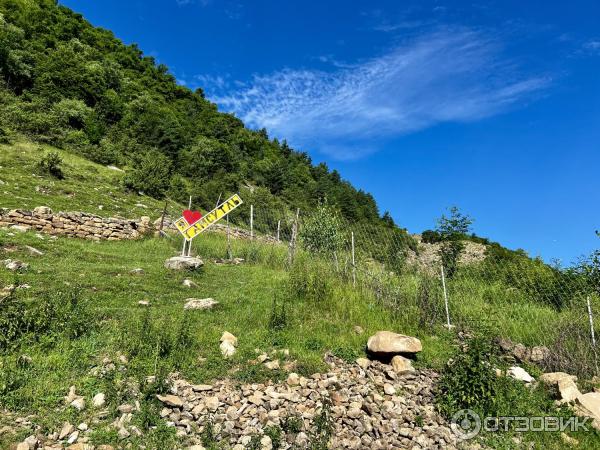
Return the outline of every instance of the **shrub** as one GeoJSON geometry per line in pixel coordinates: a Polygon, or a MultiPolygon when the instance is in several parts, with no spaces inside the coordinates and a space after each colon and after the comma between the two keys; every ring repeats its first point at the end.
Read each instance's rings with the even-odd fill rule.
{"type": "Polygon", "coordinates": [[[0,144],[10,144],[12,140],[11,141],[11,137],[10,133],[7,128],[0,126],[0,144]]]}
{"type": "Polygon", "coordinates": [[[330,254],[337,250],[341,247],[343,241],[341,220],[337,210],[327,204],[327,202],[322,202],[311,215],[305,219],[300,230],[299,236],[303,247],[309,251],[317,253],[326,253],[330,254]]]}
{"type": "Polygon", "coordinates": [[[467,351],[457,353],[449,364],[440,381],[439,387],[441,395],[438,396],[439,406],[442,413],[450,417],[458,411],[465,409],[470,409],[482,415],[486,415],[494,410],[494,405],[499,394],[498,389],[498,378],[494,372],[495,367],[499,367],[499,360],[489,340],[478,337],[469,341],[467,351]]]}
{"type": "Polygon", "coordinates": [[[330,298],[333,288],[331,284],[329,273],[330,269],[323,263],[316,260],[307,261],[306,257],[301,257],[296,259],[290,270],[289,277],[289,287],[293,294],[301,298],[314,301],[325,301],[330,298]]]}
{"type": "Polygon", "coordinates": [[[441,241],[441,236],[438,232],[431,230],[426,230],[421,233],[422,242],[424,243],[433,244],[441,241]]]}
{"type": "Polygon", "coordinates": [[[58,179],[64,179],[64,175],[61,167],[63,160],[57,152],[49,152],[41,158],[37,165],[37,169],[40,174],[53,176],[58,179]]]}
{"type": "Polygon", "coordinates": [[[170,184],[171,170],[171,160],[163,154],[155,150],[151,150],[142,155],[135,158],[132,169],[127,173],[124,179],[124,184],[126,188],[143,192],[146,194],[155,198],[162,198],[168,189],[170,184]]]}

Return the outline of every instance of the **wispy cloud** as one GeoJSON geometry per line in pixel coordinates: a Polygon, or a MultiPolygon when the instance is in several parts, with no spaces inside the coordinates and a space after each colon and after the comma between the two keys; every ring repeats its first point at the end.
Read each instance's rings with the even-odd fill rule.
{"type": "Polygon", "coordinates": [[[379,145],[387,139],[424,129],[443,122],[463,122],[474,121],[500,113],[549,85],[550,79],[544,76],[525,76],[518,73],[515,62],[504,59],[499,44],[477,32],[463,29],[444,29],[426,34],[397,46],[381,56],[346,67],[329,71],[285,69],[268,75],[256,75],[251,82],[226,95],[214,98],[224,109],[234,112],[251,126],[267,128],[273,135],[286,138],[295,146],[314,148],[340,159],[357,158],[378,150],[379,145]]]}
{"type": "Polygon", "coordinates": [[[584,42],[583,48],[587,51],[596,54],[600,54],[600,40],[596,39],[595,40],[591,40],[585,43],[584,42]]]}

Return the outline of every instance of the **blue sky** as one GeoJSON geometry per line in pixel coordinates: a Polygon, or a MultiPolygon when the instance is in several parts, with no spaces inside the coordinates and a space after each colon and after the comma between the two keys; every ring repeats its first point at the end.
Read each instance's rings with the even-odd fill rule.
{"type": "Polygon", "coordinates": [[[475,219],[474,230],[479,234],[547,260],[557,258],[566,264],[600,246],[594,232],[600,224],[600,1],[485,1],[469,2],[389,1],[143,0],[90,2],[82,0],[60,0],[95,24],[111,30],[126,43],[138,43],[142,50],[168,66],[180,82],[192,88],[200,87],[224,110],[233,112],[253,128],[266,127],[272,137],[286,138],[296,149],[307,151],[315,161],[325,161],[355,185],[374,194],[382,211],[389,210],[398,223],[415,233],[435,226],[435,220],[448,206],[457,205],[475,219]]]}

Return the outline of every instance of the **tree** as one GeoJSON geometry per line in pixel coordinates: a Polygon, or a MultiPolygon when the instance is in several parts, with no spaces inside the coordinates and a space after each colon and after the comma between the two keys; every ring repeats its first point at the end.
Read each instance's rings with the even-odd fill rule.
{"type": "Polygon", "coordinates": [[[170,186],[171,162],[167,157],[157,150],[151,150],[136,158],[136,162],[133,169],[125,175],[124,183],[127,188],[143,192],[148,195],[158,198],[162,198],[170,186]]]}
{"type": "Polygon", "coordinates": [[[473,220],[467,215],[462,214],[456,205],[449,209],[449,216],[443,214],[438,221],[436,231],[440,237],[441,243],[439,252],[447,278],[452,278],[458,268],[458,262],[461,254],[464,248],[464,238],[469,233],[473,220]]]}
{"type": "Polygon", "coordinates": [[[338,211],[328,204],[326,200],[319,204],[313,212],[303,223],[299,233],[301,243],[307,250],[318,253],[327,253],[331,254],[339,249],[343,241],[341,220],[338,211]]]}

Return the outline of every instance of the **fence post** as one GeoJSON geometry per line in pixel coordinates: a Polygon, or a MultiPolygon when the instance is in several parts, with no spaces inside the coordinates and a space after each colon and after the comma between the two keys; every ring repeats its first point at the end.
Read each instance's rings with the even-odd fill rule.
{"type": "Polygon", "coordinates": [[[587,307],[590,325],[591,334],[592,344],[594,348],[596,347],[596,343],[594,327],[592,310],[591,308],[590,297],[588,294],[587,299],[587,307]]]}
{"type": "Polygon", "coordinates": [[[230,236],[230,234],[229,215],[227,215],[226,218],[226,223],[227,229],[226,227],[227,233],[227,257],[228,261],[233,259],[231,247],[230,236]]]}
{"type": "Polygon", "coordinates": [[[352,230],[351,235],[351,244],[352,264],[352,269],[353,285],[355,288],[356,284],[356,275],[355,254],[355,243],[354,234],[352,230]]]}
{"type": "MultiPolygon", "coordinates": [[[[188,241],[185,237],[183,241],[182,256],[185,257],[186,255],[186,245],[188,241]]],[[[192,201],[192,196],[189,197],[188,209],[191,209],[192,201]]],[[[191,248],[191,240],[189,243],[187,254],[187,256],[189,256],[189,252],[191,248]]]]}
{"type": "Polygon", "coordinates": [[[443,289],[445,308],[446,315],[447,321],[446,325],[449,330],[452,326],[450,322],[447,291],[446,287],[444,269],[443,264],[441,267],[441,274],[443,289]]]}
{"type": "Polygon", "coordinates": [[[250,205],[250,238],[252,239],[254,238],[253,227],[253,216],[254,210],[253,205],[250,205]]]}
{"type": "Polygon", "coordinates": [[[163,233],[164,222],[168,207],[168,199],[165,200],[165,204],[161,217],[161,219],[158,231],[158,236],[161,237],[162,237],[164,232],[163,233]]]}
{"type": "Polygon", "coordinates": [[[279,244],[280,240],[280,232],[281,220],[278,220],[277,227],[277,241],[279,244]]]}
{"type": "Polygon", "coordinates": [[[298,208],[296,212],[296,216],[292,228],[292,233],[288,249],[288,257],[287,264],[290,268],[293,262],[296,244],[297,235],[298,231],[298,225],[299,215],[300,209],[298,208]]]}

